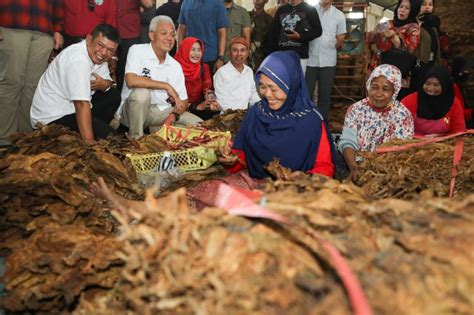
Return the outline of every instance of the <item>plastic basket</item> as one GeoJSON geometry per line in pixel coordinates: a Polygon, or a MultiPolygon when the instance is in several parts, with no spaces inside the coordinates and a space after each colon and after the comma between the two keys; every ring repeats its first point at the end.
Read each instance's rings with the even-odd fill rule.
{"type": "MultiPolygon", "coordinates": [[[[214,150],[209,148],[201,147],[194,147],[194,148],[172,151],[168,151],[175,162],[178,168],[186,172],[197,170],[202,170],[208,168],[217,161],[217,158],[214,150]]],[[[131,162],[136,172],[140,174],[148,174],[156,171],[158,164],[159,164],[164,152],[159,153],[141,154],[128,154],[126,155],[131,162]]]]}
{"type": "Polygon", "coordinates": [[[202,143],[195,143],[196,146],[204,146],[202,147],[217,149],[218,147],[222,147],[226,145],[230,142],[231,138],[231,134],[229,131],[223,132],[216,132],[201,128],[186,128],[178,127],[167,125],[163,125],[155,134],[164,139],[168,143],[172,145],[180,145],[187,142],[193,143],[193,138],[202,138],[204,137],[217,138],[208,142],[202,143]]]}

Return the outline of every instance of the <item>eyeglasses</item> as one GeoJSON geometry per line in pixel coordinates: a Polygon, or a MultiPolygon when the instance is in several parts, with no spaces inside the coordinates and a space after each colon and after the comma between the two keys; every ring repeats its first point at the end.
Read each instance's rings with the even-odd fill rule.
{"type": "Polygon", "coordinates": [[[94,1],[96,0],[88,0],[88,8],[90,12],[94,12],[95,7],[95,3],[94,1]]]}

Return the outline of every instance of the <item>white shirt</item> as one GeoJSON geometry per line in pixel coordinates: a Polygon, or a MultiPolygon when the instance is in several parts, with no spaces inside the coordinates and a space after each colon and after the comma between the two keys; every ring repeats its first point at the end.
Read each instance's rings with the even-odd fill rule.
{"type": "Polygon", "coordinates": [[[346,33],[346,20],[344,15],[342,12],[332,5],[324,12],[319,3],[315,7],[318,13],[322,28],[322,35],[309,43],[309,58],[307,66],[314,67],[334,67],[337,63],[336,36],[346,33]]]}
{"type": "Polygon", "coordinates": [[[88,55],[86,41],[84,41],[70,46],[61,52],[48,67],[40,79],[33,98],[32,106],[30,110],[31,123],[33,127],[39,122],[47,124],[64,116],[75,113],[75,109],[73,101],[90,101],[94,91],[92,91],[90,82],[92,73],[97,74],[107,80],[111,80],[107,62],[98,65],[94,64],[88,55]]]}
{"type": "Polygon", "coordinates": [[[239,72],[230,61],[218,69],[214,75],[213,79],[216,98],[223,110],[230,109],[245,109],[261,100],[257,92],[255,83],[253,70],[249,67],[245,65],[243,71],[239,72]]]}
{"type": "MultiPolygon", "coordinates": [[[[134,44],[129,50],[125,70],[125,74],[129,73],[133,73],[139,76],[147,77],[157,81],[165,82],[171,85],[176,91],[181,100],[187,100],[188,96],[186,91],[184,74],[180,64],[174,58],[167,54],[164,62],[161,65],[150,43],[146,44],[134,44]]],[[[151,104],[156,106],[162,111],[172,106],[166,102],[169,96],[165,90],[151,90],[151,104]]],[[[124,81],[121,95],[122,97],[122,102],[117,112],[120,117],[123,104],[131,92],[124,81]]]]}

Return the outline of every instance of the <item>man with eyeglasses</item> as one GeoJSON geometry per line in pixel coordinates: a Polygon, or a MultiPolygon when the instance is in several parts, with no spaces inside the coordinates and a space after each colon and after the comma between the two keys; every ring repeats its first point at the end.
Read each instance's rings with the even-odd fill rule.
{"type": "Polygon", "coordinates": [[[35,93],[30,113],[32,126],[36,128],[38,123],[45,124],[58,124],[66,126],[72,130],[79,132],[85,143],[94,143],[96,138],[105,138],[114,130],[108,126],[120,103],[120,94],[116,88],[111,87],[112,83],[109,72],[107,62],[116,52],[120,39],[117,29],[107,24],[99,24],[85,40],[75,44],[64,50],[54,59],[41,78],[35,93]]]}
{"type": "Polygon", "coordinates": [[[63,43],[61,32],[63,27],[64,15],[62,1],[54,0],[20,1],[16,0],[1,0],[0,5],[0,146],[10,146],[9,136],[13,133],[20,131],[30,131],[31,129],[29,113],[34,92],[40,78],[47,67],[49,56],[53,47],[57,49],[61,47],[63,43]]]}

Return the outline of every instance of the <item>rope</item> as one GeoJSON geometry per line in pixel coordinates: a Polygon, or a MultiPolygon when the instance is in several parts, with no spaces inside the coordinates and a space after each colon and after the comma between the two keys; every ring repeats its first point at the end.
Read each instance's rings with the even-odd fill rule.
{"type": "Polygon", "coordinates": [[[288,218],[276,213],[274,213],[254,203],[242,193],[230,186],[225,184],[219,184],[217,195],[215,202],[216,206],[226,210],[229,214],[257,218],[263,218],[278,222],[299,230],[313,238],[317,241],[331,258],[331,262],[342,282],[348,295],[353,311],[353,315],[371,315],[372,312],[361,285],[343,257],[336,248],[329,242],[318,236],[315,232],[297,224],[289,221],[288,218]]]}

